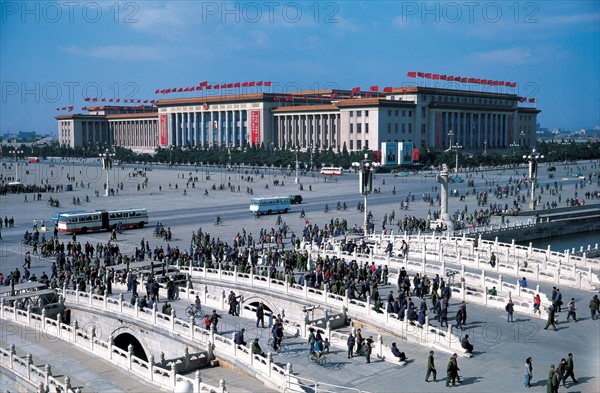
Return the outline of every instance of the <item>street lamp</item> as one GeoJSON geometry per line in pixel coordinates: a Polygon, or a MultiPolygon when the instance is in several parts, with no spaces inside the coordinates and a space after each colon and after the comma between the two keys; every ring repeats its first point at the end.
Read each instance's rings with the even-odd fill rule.
{"type": "Polygon", "coordinates": [[[520,145],[524,145],[525,143],[525,138],[526,134],[524,130],[521,130],[520,133],[520,145]]]}
{"type": "Polygon", "coordinates": [[[103,167],[106,171],[107,176],[105,196],[109,197],[109,172],[112,167],[112,162],[115,155],[113,152],[108,149],[103,153],[100,153],[99,156],[101,158],[103,167]]]}
{"type": "Polygon", "coordinates": [[[20,183],[20,181],[18,173],[18,156],[24,153],[23,152],[22,150],[21,150],[15,149],[11,152],[8,153],[13,153],[15,156],[15,178],[14,183],[20,183]]]}
{"type": "Polygon", "coordinates": [[[368,224],[367,220],[368,208],[367,209],[368,202],[367,197],[368,193],[372,191],[372,179],[373,175],[374,165],[368,157],[367,153],[364,154],[364,159],[359,162],[353,162],[352,167],[359,170],[359,193],[363,196],[364,200],[364,206],[363,229],[366,236],[368,229],[367,224],[368,224]]]}
{"type": "Polygon", "coordinates": [[[313,169],[313,146],[311,143],[309,148],[310,150],[310,170],[312,173],[313,169]]]}
{"type": "Polygon", "coordinates": [[[464,146],[458,144],[451,146],[451,149],[454,150],[456,155],[455,170],[456,175],[458,175],[458,150],[462,149],[463,147],[464,146]]]}
{"type": "Polygon", "coordinates": [[[516,148],[520,146],[518,142],[515,141],[508,146],[511,147],[513,151],[513,159],[516,155],[516,148]]]}
{"type": "Polygon", "coordinates": [[[529,162],[529,177],[531,184],[530,198],[529,209],[534,210],[535,208],[534,201],[535,185],[537,177],[537,172],[538,160],[545,157],[536,152],[535,148],[533,148],[531,154],[523,156],[523,159],[527,159],[529,162]]]}
{"type": "Polygon", "coordinates": [[[299,164],[298,157],[299,149],[297,146],[295,149],[295,162],[296,160],[295,169],[295,184],[298,184],[299,182],[299,164]]]}
{"type": "Polygon", "coordinates": [[[484,142],[484,153],[482,154],[487,155],[487,139],[485,139],[484,142]]]}

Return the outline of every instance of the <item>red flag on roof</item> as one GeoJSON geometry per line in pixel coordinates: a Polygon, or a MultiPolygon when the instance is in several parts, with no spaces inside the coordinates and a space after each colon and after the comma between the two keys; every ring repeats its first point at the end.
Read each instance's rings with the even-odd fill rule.
{"type": "Polygon", "coordinates": [[[474,82],[472,83],[480,84],[480,79],[478,78],[474,78],[474,82]]]}
{"type": "Polygon", "coordinates": [[[212,88],[216,89],[220,89],[220,85],[216,84],[212,86],[214,87],[212,88]]]}
{"type": "Polygon", "coordinates": [[[526,97],[519,97],[519,102],[526,102],[526,97]]]}
{"type": "Polygon", "coordinates": [[[227,86],[227,88],[233,88],[234,86],[234,84],[232,83],[228,83],[227,86]]]}
{"type": "Polygon", "coordinates": [[[113,101],[112,97],[110,100],[109,98],[109,102],[113,102],[113,101]]]}
{"type": "Polygon", "coordinates": [[[440,75],[440,79],[443,80],[447,80],[447,75],[442,75],[444,74],[440,75]]]}
{"type": "Polygon", "coordinates": [[[256,81],[256,86],[262,86],[263,85],[263,81],[258,81],[257,83],[256,81]]]}
{"type": "Polygon", "coordinates": [[[379,90],[379,86],[377,85],[373,85],[375,86],[370,86],[370,91],[374,92],[378,92],[379,90]]]}
{"type": "Polygon", "coordinates": [[[158,90],[157,88],[155,91],[155,94],[159,94],[160,92],[159,88],[158,90]]]}
{"type": "Polygon", "coordinates": [[[510,85],[511,88],[516,88],[516,82],[511,82],[510,85]]]}
{"type": "Polygon", "coordinates": [[[322,94],[318,94],[317,93],[316,98],[323,98],[323,95],[322,94]]]}
{"type": "Polygon", "coordinates": [[[237,82],[233,84],[234,89],[235,88],[239,88],[241,86],[240,82],[237,82]]]}
{"type": "Polygon", "coordinates": [[[244,82],[240,85],[243,87],[248,87],[248,82],[244,82]]]}
{"type": "Polygon", "coordinates": [[[333,99],[337,98],[337,93],[332,93],[330,96],[331,99],[333,99]]]}
{"type": "Polygon", "coordinates": [[[468,78],[464,77],[465,78],[461,77],[460,80],[461,83],[466,83],[468,82],[468,78]]]}
{"type": "Polygon", "coordinates": [[[200,85],[205,87],[208,86],[208,81],[204,81],[200,83],[200,85]]]}
{"type": "Polygon", "coordinates": [[[527,101],[530,103],[535,103],[536,102],[536,98],[531,98],[527,101]]]}
{"type": "Polygon", "coordinates": [[[103,98],[102,97],[101,102],[106,102],[106,100],[107,99],[103,98]]]}
{"type": "Polygon", "coordinates": [[[92,98],[94,99],[91,101],[96,102],[98,101],[98,98],[92,98]]]}
{"type": "Polygon", "coordinates": [[[432,78],[432,74],[430,73],[426,73],[425,72],[424,77],[430,79],[432,78]]]}
{"type": "Polygon", "coordinates": [[[417,74],[416,72],[409,72],[408,71],[407,76],[411,78],[416,78],[417,74]]]}
{"type": "Polygon", "coordinates": [[[202,90],[202,86],[196,86],[195,89],[197,91],[202,90]]]}
{"type": "Polygon", "coordinates": [[[66,107],[62,107],[61,110],[65,110],[68,108],[66,107]]]}
{"type": "Polygon", "coordinates": [[[271,85],[271,81],[266,81],[262,84],[266,87],[272,86],[271,85]]]}
{"type": "Polygon", "coordinates": [[[294,99],[295,98],[291,95],[287,96],[286,95],[285,101],[293,101],[294,99]]]}
{"type": "Polygon", "coordinates": [[[148,100],[145,100],[142,102],[147,103],[148,103],[148,100]]]}
{"type": "Polygon", "coordinates": [[[212,85],[207,85],[206,88],[206,90],[212,90],[213,89],[212,85]]]}
{"type": "Polygon", "coordinates": [[[441,79],[440,78],[440,75],[438,74],[432,74],[432,79],[437,80],[441,79]]]}
{"type": "Polygon", "coordinates": [[[423,78],[425,74],[422,72],[417,72],[417,76],[423,78]]]}
{"type": "Polygon", "coordinates": [[[56,110],[59,111],[60,111],[60,107],[57,107],[56,110]]]}
{"type": "Polygon", "coordinates": [[[220,85],[220,88],[224,89],[224,87],[225,89],[227,85],[224,83],[220,85]]]}
{"type": "Polygon", "coordinates": [[[356,87],[352,89],[352,93],[358,93],[356,94],[360,93],[360,89],[361,91],[360,87],[356,87]]]}
{"type": "Polygon", "coordinates": [[[68,107],[69,111],[72,111],[74,108],[74,106],[70,106],[68,107]]]}
{"type": "Polygon", "coordinates": [[[89,102],[91,99],[92,98],[89,97],[85,98],[85,101],[89,102]]]}
{"type": "Polygon", "coordinates": [[[120,102],[120,99],[116,99],[116,102],[120,102]]]}
{"type": "Polygon", "coordinates": [[[274,99],[274,101],[280,101],[280,96],[275,96],[274,99]]]}
{"type": "Polygon", "coordinates": [[[391,93],[392,91],[392,87],[390,86],[386,87],[383,90],[384,93],[391,93]]]}
{"type": "Polygon", "coordinates": [[[81,108],[83,109],[81,110],[87,110],[87,107],[85,106],[81,108]]]}
{"type": "Polygon", "coordinates": [[[366,92],[365,95],[366,98],[368,98],[372,97],[372,93],[370,92],[366,92]]]}
{"type": "Polygon", "coordinates": [[[153,104],[157,101],[155,100],[154,100],[149,101],[153,104]]]}
{"type": "Polygon", "coordinates": [[[255,81],[250,81],[252,82],[249,82],[248,86],[250,87],[254,87],[255,85],[255,81]]]}

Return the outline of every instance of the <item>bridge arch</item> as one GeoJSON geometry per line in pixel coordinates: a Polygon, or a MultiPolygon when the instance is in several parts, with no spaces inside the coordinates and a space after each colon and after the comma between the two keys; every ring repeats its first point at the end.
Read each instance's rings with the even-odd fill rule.
{"type": "Polygon", "coordinates": [[[114,345],[123,350],[127,351],[130,344],[133,348],[133,355],[145,361],[148,361],[148,354],[150,353],[144,344],[136,337],[134,332],[128,328],[122,327],[115,330],[112,335],[114,341],[114,345]]]}
{"type": "Polygon", "coordinates": [[[254,311],[262,301],[265,311],[265,316],[272,314],[274,317],[282,311],[274,305],[271,301],[265,299],[260,296],[251,296],[247,298],[244,298],[244,303],[240,306],[243,308],[254,311]]]}

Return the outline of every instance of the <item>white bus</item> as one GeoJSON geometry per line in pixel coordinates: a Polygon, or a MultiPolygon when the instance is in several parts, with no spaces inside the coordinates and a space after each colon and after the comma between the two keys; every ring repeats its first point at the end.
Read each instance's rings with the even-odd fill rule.
{"type": "Polygon", "coordinates": [[[338,176],[342,175],[342,171],[343,171],[342,167],[323,167],[320,172],[322,175],[331,176],[338,176]]]}
{"type": "Polygon", "coordinates": [[[251,199],[249,211],[257,215],[265,214],[282,213],[286,213],[291,210],[291,205],[290,196],[284,197],[256,198],[251,199]]]}
{"type": "Polygon", "coordinates": [[[65,214],[61,214],[58,218],[58,231],[62,232],[77,233],[85,233],[89,231],[94,231],[111,230],[116,227],[120,222],[121,228],[141,228],[148,223],[148,214],[146,209],[125,209],[121,210],[104,210],[92,212],[65,214]]]}

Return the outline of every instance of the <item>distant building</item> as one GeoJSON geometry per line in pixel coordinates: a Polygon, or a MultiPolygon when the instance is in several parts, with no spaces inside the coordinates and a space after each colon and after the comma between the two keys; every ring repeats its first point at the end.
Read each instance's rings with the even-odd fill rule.
{"type": "Polygon", "coordinates": [[[397,88],[385,93],[353,93],[347,90],[306,91],[288,94],[263,93],[168,99],[157,101],[156,107],[144,107],[130,114],[125,107],[103,106],[89,108],[89,114],[67,114],[57,116],[59,143],[71,146],[102,145],[117,145],[134,149],[153,149],[157,147],[178,146],[200,147],[213,146],[243,147],[249,144],[263,144],[269,147],[292,149],[327,149],[357,151],[364,149],[380,150],[383,142],[412,142],[417,147],[448,148],[450,144],[461,144],[466,150],[506,149],[514,142],[528,146],[535,144],[538,109],[519,106],[519,97],[513,94],[494,93],[424,87],[397,88]]]}

